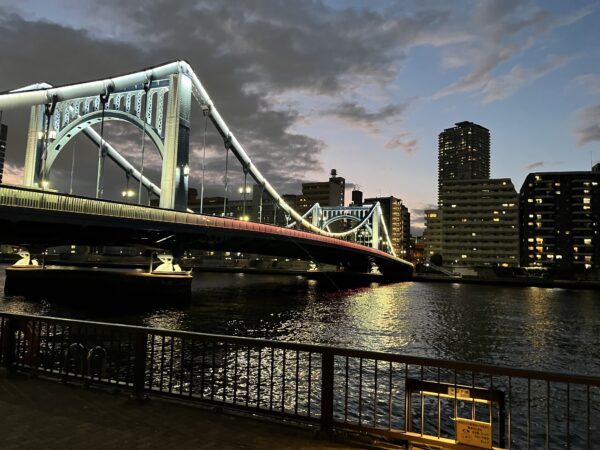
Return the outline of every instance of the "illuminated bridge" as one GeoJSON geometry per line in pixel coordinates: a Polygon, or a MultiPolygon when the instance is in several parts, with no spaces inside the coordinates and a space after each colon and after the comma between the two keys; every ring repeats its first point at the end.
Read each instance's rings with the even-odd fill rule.
{"type": "MultiPolygon", "coordinates": [[[[378,269],[385,275],[404,278],[412,275],[413,265],[395,256],[380,209],[376,204],[367,220],[359,220],[352,228],[332,232],[328,223],[308,220],[289,206],[259,170],[228,127],[191,67],[183,60],[111,78],[56,87],[43,83],[11,91],[0,96],[0,111],[22,106],[31,108],[25,159],[23,186],[0,186],[0,226],[3,243],[23,246],[32,249],[60,245],[137,245],[169,251],[176,254],[193,249],[221,250],[290,257],[337,265],[347,271],[368,272],[378,269]],[[227,194],[229,152],[241,163],[245,185],[249,174],[261,190],[261,195],[269,196],[275,206],[294,222],[297,229],[192,213],[187,210],[189,163],[190,112],[192,99],[198,102],[203,112],[205,129],[209,119],[221,136],[226,150],[225,189],[227,194]],[[48,190],[48,178],[54,162],[67,143],[81,132],[98,147],[98,168],[95,199],[62,194],[48,190]],[[103,137],[105,121],[121,121],[134,125],[142,130],[141,167],[136,168],[103,137]],[[138,183],[137,205],[103,200],[106,156],[138,183]],[[147,135],[163,159],[160,187],[144,176],[144,143],[147,135]],[[158,208],[141,205],[142,189],[160,198],[158,208]],[[100,134],[91,128],[92,124],[100,124],[100,134]],[[370,234],[371,240],[364,240],[365,234],[370,234]]],[[[203,175],[201,196],[204,189],[203,175]]]]}

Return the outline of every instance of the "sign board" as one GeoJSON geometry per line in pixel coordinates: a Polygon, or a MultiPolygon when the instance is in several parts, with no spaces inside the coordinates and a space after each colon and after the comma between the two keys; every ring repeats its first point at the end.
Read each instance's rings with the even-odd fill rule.
{"type": "Polygon", "coordinates": [[[490,423],[461,418],[455,418],[456,434],[456,441],[459,443],[481,448],[490,449],[492,448],[492,427],[490,423]]]}
{"type": "Polygon", "coordinates": [[[453,397],[455,396],[460,399],[470,399],[472,398],[471,394],[470,389],[464,388],[460,388],[448,387],[447,395],[453,397]]]}

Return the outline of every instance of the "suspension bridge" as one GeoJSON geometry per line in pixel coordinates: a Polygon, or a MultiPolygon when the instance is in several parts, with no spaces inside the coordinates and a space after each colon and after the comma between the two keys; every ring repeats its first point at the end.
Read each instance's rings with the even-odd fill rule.
{"type": "Polygon", "coordinates": [[[193,249],[215,249],[298,258],[335,265],[346,271],[367,272],[377,271],[400,279],[412,276],[413,265],[395,256],[379,203],[362,207],[324,208],[317,204],[302,214],[291,207],[263,175],[227,125],[195,73],[186,61],[178,61],[115,77],[54,87],[46,83],[32,85],[0,94],[0,109],[31,108],[25,153],[23,186],[0,186],[0,221],[4,243],[29,248],[34,253],[46,246],[75,244],[86,245],[137,245],[176,254],[193,249]],[[260,189],[261,203],[264,194],[289,220],[289,227],[204,215],[202,206],[205,180],[206,128],[210,120],[224,143],[226,160],[224,182],[225,200],[228,190],[230,153],[240,163],[244,178],[244,197],[249,175],[260,189]],[[71,182],[68,195],[49,189],[49,174],[66,145],[80,133],[92,142],[98,153],[95,198],[76,196],[71,182]],[[202,110],[204,134],[199,215],[188,211],[188,188],[190,172],[190,131],[192,126],[191,109],[195,100],[202,110]],[[141,130],[141,164],[137,167],[105,137],[104,124],[110,121],[125,122],[141,130]],[[137,204],[115,202],[104,199],[106,158],[115,163],[137,186],[137,204]],[[144,167],[146,137],[155,146],[162,160],[160,183],[153,183],[144,167]],[[142,204],[142,192],[158,199],[158,208],[142,204]],[[99,133],[91,125],[99,125],[99,133]]]}

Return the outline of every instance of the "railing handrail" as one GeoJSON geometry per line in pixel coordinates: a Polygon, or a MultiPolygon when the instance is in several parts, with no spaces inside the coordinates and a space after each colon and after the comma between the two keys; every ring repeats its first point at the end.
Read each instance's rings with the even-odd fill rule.
{"type": "Polygon", "coordinates": [[[25,319],[26,320],[42,320],[55,323],[89,325],[138,333],[173,336],[178,337],[201,338],[207,341],[221,342],[241,344],[250,347],[266,347],[299,351],[320,354],[328,354],[344,357],[353,357],[413,365],[434,366],[446,369],[502,376],[526,378],[533,380],[563,383],[570,383],[600,387],[600,377],[591,375],[575,374],[516,368],[505,366],[448,360],[410,355],[364,350],[353,348],[336,347],[320,344],[309,344],[290,341],[279,341],[264,339],[196,332],[129,325],[35,315],[22,313],[0,312],[0,317],[25,319]]]}

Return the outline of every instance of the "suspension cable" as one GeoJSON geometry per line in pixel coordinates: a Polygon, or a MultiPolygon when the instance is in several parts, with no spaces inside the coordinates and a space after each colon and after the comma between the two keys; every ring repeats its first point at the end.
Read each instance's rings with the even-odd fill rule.
{"type": "Polygon", "coordinates": [[[98,168],[97,181],[96,198],[103,198],[103,188],[104,166],[104,162],[105,154],[103,136],[104,129],[104,125],[105,107],[108,100],[109,93],[107,89],[104,94],[100,94],[100,101],[102,105],[100,139],[98,155],[98,168]]]}
{"type": "MultiPolygon", "coordinates": [[[[141,161],[140,176],[138,192],[138,204],[141,204],[141,200],[142,184],[144,169],[145,142],[146,132],[146,117],[143,117],[142,137],[141,154],[141,161]]],[[[150,79],[148,82],[144,84],[145,100],[144,116],[148,115],[147,114],[148,102],[148,92],[150,88],[150,79]]],[[[140,113],[141,116],[141,110],[140,113]]]]}
{"type": "Polygon", "coordinates": [[[243,210],[242,217],[243,215],[243,220],[246,220],[246,215],[247,185],[247,181],[248,169],[245,165],[243,169],[244,176],[243,197],[243,210]]]}
{"type": "Polygon", "coordinates": [[[206,139],[208,119],[208,111],[203,111],[205,118],[205,124],[203,134],[203,141],[202,164],[202,176],[201,181],[200,204],[200,209],[199,211],[201,215],[203,212],[204,187],[205,179],[205,171],[206,165],[205,167],[206,145],[206,139]]]}
{"type": "Polygon", "coordinates": [[[223,217],[227,216],[226,215],[227,200],[228,190],[228,166],[229,152],[230,140],[229,138],[225,140],[226,158],[225,170],[224,191],[223,213],[223,217]]]}
{"type": "Polygon", "coordinates": [[[262,223],[263,202],[263,200],[264,186],[261,186],[260,193],[259,204],[258,219],[259,223],[262,223]]]}

